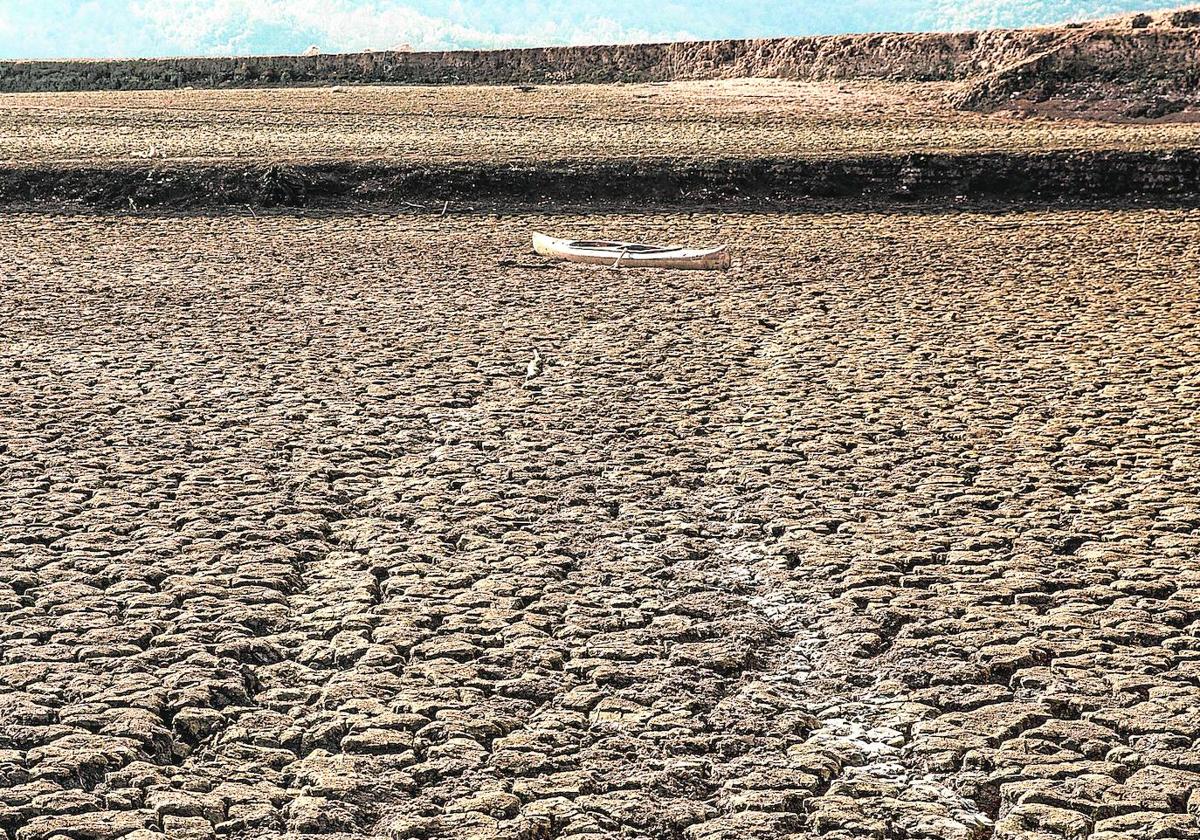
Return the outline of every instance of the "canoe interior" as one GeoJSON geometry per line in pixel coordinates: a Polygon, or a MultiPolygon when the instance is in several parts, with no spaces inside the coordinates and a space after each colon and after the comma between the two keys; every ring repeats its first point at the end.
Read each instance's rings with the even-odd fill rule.
{"type": "Polygon", "coordinates": [[[564,247],[591,250],[614,250],[640,254],[663,253],[674,253],[687,250],[681,247],[662,247],[639,244],[603,241],[571,241],[565,240],[561,242],[564,247]]]}

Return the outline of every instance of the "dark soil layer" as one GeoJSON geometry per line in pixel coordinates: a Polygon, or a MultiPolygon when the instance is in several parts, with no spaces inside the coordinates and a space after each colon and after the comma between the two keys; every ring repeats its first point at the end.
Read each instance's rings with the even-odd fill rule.
{"type": "Polygon", "coordinates": [[[633,163],[439,166],[330,163],[289,166],[202,165],[95,168],[15,167],[0,169],[0,203],[71,203],[94,209],[196,208],[248,205],[306,207],[353,204],[383,204],[422,200],[626,200],[671,203],[733,199],[786,199],[804,197],[876,197],[898,199],[930,197],[1099,198],[1130,196],[1180,196],[1200,193],[1200,150],[1184,149],[1165,152],[1055,152],[1035,154],[928,154],[815,161],[776,159],[714,161],[710,164],[633,163]]]}

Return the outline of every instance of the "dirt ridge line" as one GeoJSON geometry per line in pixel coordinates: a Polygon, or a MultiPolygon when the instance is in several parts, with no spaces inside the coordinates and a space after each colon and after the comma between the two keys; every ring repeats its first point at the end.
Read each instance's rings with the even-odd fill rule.
{"type": "Polygon", "coordinates": [[[479,200],[562,201],[625,200],[663,204],[746,200],[861,197],[899,201],[938,197],[1064,199],[1189,196],[1200,194],[1200,149],[1182,148],[1163,151],[1056,151],[1032,153],[929,153],[817,160],[777,158],[722,160],[701,163],[672,161],[638,162],[625,161],[447,165],[335,162],[284,164],[185,163],[132,166],[92,166],[14,165],[0,168],[0,204],[61,204],[100,210],[185,209],[215,207],[307,207],[402,204],[406,202],[479,200]]]}
{"type": "Polygon", "coordinates": [[[916,81],[964,79],[992,71],[1046,48],[1062,36],[1059,29],[954,33],[894,33],[674,42],[665,43],[434,52],[389,51],[295,56],[211,57],[110,60],[34,60],[0,62],[0,92],[263,87],[333,84],[542,84],[640,82],[747,77],[810,79],[884,78],[916,81]]]}

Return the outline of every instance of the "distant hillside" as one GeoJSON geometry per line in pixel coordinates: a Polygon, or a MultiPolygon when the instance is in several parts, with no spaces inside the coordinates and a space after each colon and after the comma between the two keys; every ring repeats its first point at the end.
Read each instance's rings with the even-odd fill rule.
{"type": "Polygon", "coordinates": [[[431,53],[381,52],[331,55],[107,61],[36,61],[0,62],[0,92],[356,84],[551,84],[596,82],[637,82],[746,77],[767,77],[802,80],[861,79],[961,82],[953,100],[961,108],[990,109],[1013,103],[1058,100],[1115,102],[1124,116],[1158,116],[1194,108],[1200,88],[1200,9],[1183,9],[1098,22],[1028,30],[998,30],[976,33],[886,34],[609,46],[431,53]]]}

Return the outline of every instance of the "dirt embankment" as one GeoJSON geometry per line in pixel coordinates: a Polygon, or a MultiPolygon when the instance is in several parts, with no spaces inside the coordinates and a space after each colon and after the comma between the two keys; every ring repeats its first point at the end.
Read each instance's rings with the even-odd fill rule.
{"type": "Polygon", "coordinates": [[[880,156],[822,161],[788,159],[724,160],[703,164],[635,164],[624,162],[510,165],[469,164],[454,166],[322,163],[293,166],[199,165],[91,168],[16,167],[0,170],[0,204],[49,203],[103,210],[248,206],[307,207],[440,201],[538,202],[543,201],[637,201],[663,204],[850,197],[911,200],[927,198],[1076,199],[1140,196],[1163,197],[1200,194],[1200,149],[1163,152],[1090,152],[935,154],[880,156]]]}

